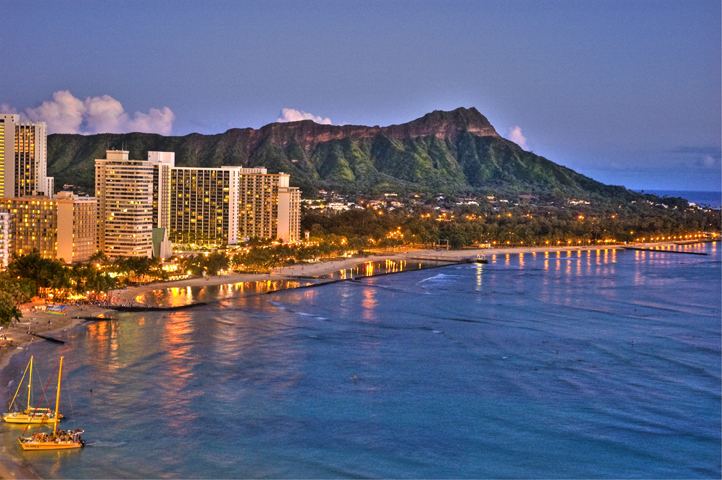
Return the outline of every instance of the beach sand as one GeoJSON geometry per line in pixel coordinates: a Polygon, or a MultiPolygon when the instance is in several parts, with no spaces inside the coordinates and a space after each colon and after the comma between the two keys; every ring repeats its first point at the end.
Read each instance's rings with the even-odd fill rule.
{"type": "Polygon", "coordinates": [[[556,247],[526,247],[471,249],[457,250],[413,249],[398,252],[393,252],[357,257],[338,259],[314,263],[305,263],[275,268],[269,273],[254,274],[242,273],[195,278],[166,282],[158,282],[111,291],[112,303],[116,305],[132,305],[141,306],[140,299],[151,291],[168,288],[200,287],[245,282],[302,278],[320,278],[363,263],[390,260],[416,261],[420,260],[457,262],[481,256],[528,253],[608,249],[620,249],[623,245],[556,247]]]}

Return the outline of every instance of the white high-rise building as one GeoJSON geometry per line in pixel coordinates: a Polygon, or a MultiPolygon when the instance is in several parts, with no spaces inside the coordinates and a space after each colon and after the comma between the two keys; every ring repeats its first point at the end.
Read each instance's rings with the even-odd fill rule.
{"type": "Polygon", "coordinates": [[[153,207],[153,165],[147,160],[129,160],[129,151],[107,150],[105,159],[95,159],[95,184],[98,207],[98,248],[110,257],[152,257],[153,207]]]}
{"type": "Polygon", "coordinates": [[[40,194],[52,195],[52,179],[48,181],[47,172],[47,128],[45,122],[21,122],[18,114],[0,114],[0,197],[8,198],[15,197],[22,197],[40,194]]]}
{"type": "Polygon", "coordinates": [[[147,160],[153,167],[153,223],[156,228],[165,228],[172,243],[195,247],[217,247],[234,244],[249,238],[277,238],[285,242],[294,242],[300,240],[300,192],[298,188],[289,186],[290,175],[284,173],[270,174],[263,167],[249,168],[227,166],[206,168],[200,167],[176,167],[174,152],[161,152],[149,151],[147,160]]]}
{"type": "Polygon", "coordinates": [[[276,238],[286,243],[294,243],[300,241],[301,219],[300,211],[301,199],[301,193],[298,187],[291,187],[286,185],[278,187],[278,205],[277,228],[276,238]]]}
{"type": "Polygon", "coordinates": [[[154,169],[154,226],[166,229],[170,242],[191,246],[222,246],[236,244],[238,239],[238,206],[239,174],[241,167],[202,168],[198,167],[175,167],[174,152],[164,152],[148,151],[148,159],[154,169]]]}
{"type": "Polygon", "coordinates": [[[153,167],[153,183],[154,187],[153,194],[153,223],[156,228],[164,227],[167,229],[169,223],[170,191],[171,182],[170,178],[171,171],[175,166],[175,152],[148,151],[148,160],[153,167]]]}

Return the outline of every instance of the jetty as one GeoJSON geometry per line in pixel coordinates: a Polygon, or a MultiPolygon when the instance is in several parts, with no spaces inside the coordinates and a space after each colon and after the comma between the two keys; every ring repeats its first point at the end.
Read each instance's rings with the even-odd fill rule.
{"type": "Polygon", "coordinates": [[[197,302],[175,306],[154,306],[132,305],[118,305],[110,304],[105,307],[109,309],[121,312],[142,312],[165,311],[170,311],[183,310],[196,307],[208,305],[208,302],[197,302]]]}
{"type": "Polygon", "coordinates": [[[65,341],[57,338],[46,335],[34,333],[35,332],[28,332],[30,335],[50,342],[52,343],[61,344],[65,344],[65,341]]]}
{"type": "Polygon", "coordinates": [[[486,259],[482,257],[469,257],[458,259],[439,257],[406,257],[406,261],[417,261],[437,263],[455,264],[474,263],[489,263],[486,259]]]}
{"type": "Polygon", "coordinates": [[[656,248],[650,248],[629,246],[625,246],[624,249],[627,250],[631,250],[649,252],[659,253],[682,254],[704,256],[708,256],[708,253],[704,252],[696,252],[676,250],[668,250],[656,248]]]}

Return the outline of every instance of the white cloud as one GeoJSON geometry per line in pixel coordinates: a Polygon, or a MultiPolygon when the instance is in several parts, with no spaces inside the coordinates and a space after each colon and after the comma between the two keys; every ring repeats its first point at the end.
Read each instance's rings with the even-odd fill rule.
{"type": "Polygon", "coordinates": [[[151,108],[148,113],[136,112],[133,118],[129,120],[128,125],[132,131],[153,132],[168,136],[172,130],[172,125],[176,115],[172,111],[168,106],[160,108],[151,108]]]}
{"type": "Polygon", "coordinates": [[[85,119],[86,129],[91,133],[119,133],[123,131],[128,121],[128,117],[122,105],[119,101],[107,95],[96,97],[88,97],[85,101],[85,119]]]}
{"type": "Polygon", "coordinates": [[[509,129],[508,136],[510,140],[517,144],[525,150],[530,150],[527,143],[527,139],[523,133],[520,126],[516,125],[509,129]]]}
{"type": "MultiPolygon", "coordinates": [[[[107,95],[88,97],[82,100],[67,90],[53,92],[52,99],[42,102],[38,107],[28,108],[22,113],[32,121],[46,121],[49,133],[79,133],[83,134],[141,132],[167,135],[171,133],[175,116],[170,107],[152,108],[147,112],[136,112],[131,115],[126,112],[121,102],[111,96],[107,95]]],[[[15,110],[8,105],[2,104],[0,110],[5,111],[15,110]]]]}
{"type": "Polygon", "coordinates": [[[50,133],[78,133],[82,123],[85,107],[82,101],[74,96],[68,90],[63,90],[54,92],[51,100],[46,100],[36,107],[26,109],[25,113],[28,118],[33,121],[46,121],[50,133]]]}
{"type": "Polygon", "coordinates": [[[0,103],[0,113],[7,114],[16,114],[17,110],[13,107],[10,105],[6,103],[0,103]]]}
{"type": "Polygon", "coordinates": [[[331,118],[318,116],[311,113],[287,107],[281,109],[280,115],[277,120],[277,122],[291,122],[305,120],[311,120],[319,124],[332,124],[331,118]]]}

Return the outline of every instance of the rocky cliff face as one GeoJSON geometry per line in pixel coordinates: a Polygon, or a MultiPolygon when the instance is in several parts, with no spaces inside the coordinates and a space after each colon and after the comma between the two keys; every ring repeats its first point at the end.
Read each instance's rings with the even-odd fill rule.
{"type": "Polygon", "coordinates": [[[258,129],[232,129],[217,135],[192,134],[180,137],[167,137],[151,134],[49,135],[49,174],[56,176],[56,184],[73,183],[93,192],[94,158],[103,158],[106,148],[125,146],[134,158],[146,158],[148,150],[175,151],[178,166],[217,166],[224,165],[265,166],[271,171],[283,171],[292,174],[292,183],[301,187],[308,194],[319,188],[332,188],[350,192],[402,190],[453,192],[474,191],[497,192],[525,192],[559,196],[572,195],[582,197],[632,195],[624,189],[606,186],[532,153],[501,137],[487,119],[474,108],[459,108],[452,111],[435,111],[407,123],[387,126],[321,125],[308,120],[288,123],[273,123],[258,129]]]}

